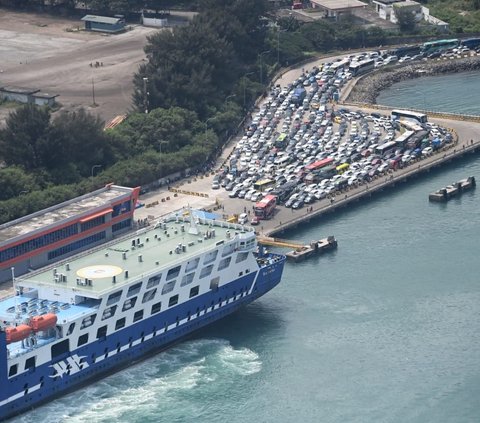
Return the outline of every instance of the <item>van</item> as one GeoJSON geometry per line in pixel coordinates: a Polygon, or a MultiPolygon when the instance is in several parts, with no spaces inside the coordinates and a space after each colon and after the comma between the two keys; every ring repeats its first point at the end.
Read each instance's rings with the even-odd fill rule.
{"type": "Polygon", "coordinates": [[[248,217],[247,213],[243,213],[241,214],[240,214],[238,219],[238,223],[242,225],[246,224],[248,221],[248,217]]]}

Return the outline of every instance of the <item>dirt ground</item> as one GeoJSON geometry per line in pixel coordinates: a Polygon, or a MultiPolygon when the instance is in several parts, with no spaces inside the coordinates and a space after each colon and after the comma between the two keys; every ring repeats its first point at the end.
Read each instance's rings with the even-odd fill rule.
{"type": "MultiPolygon", "coordinates": [[[[131,97],[133,89],[132,79],[139,65],[146,58],[143,49],[147,41],[147,36],[158,30],[137,25],[131,25],[132,30],[116,35],[109,35],[81,31],[84,22],[41,15],[11,12],[0,9],[0,86],[13,86],[39,89],[43,92],[60,95],[57,99],[63,106],[61,110],[74,110],[82,106],[93,114],[99,115],[106,123],[118,115],[126,113],[131,107],[131,97]],[[96,62],[103,63],[98,67],[89,65],[96,62]],[[93,107],[93,93],[97,106],[93,107]]],[[[11,110],[0,108],[0,123],[11,110]]]]}

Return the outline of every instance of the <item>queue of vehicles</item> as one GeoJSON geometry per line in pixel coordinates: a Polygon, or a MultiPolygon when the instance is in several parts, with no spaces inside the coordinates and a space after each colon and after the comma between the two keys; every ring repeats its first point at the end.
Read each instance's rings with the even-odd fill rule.
{"type": "MultiPolygon", "coordinates": [[[[377,113],[367,114],[363,112],[334,107],[331,102],[338,95],[341,88],[352,76],[349,71],[351,63],[362,63],[373,58],[367,53],[340,61],[325,64],[322,68],[315,67],[310,71],[306,71],[293,83],[283,89],[278,85],[273,88],[232,153],[228,163],[215,178],[211,188],[225,188],[231,198],[241,198],[258,204],[265,196],[275,196],[275,205],[280,204],[293,209],[299,209],[316,201],[335,196],[340,190],[366,183],[376,177],[397,168],[407,166],[417,159],[428,156],[447,142],[452,142],[452,137],[446,130],[428,122],[426,116],[418,113],[398,110],[390,117],[377,113]]],[[[259,213],[255,218],[255,222],[268,217],[259,213]]]]}

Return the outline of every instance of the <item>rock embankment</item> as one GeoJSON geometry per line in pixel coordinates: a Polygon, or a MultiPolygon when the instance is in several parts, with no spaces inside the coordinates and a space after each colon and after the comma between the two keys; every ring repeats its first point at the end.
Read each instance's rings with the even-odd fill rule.
{"type": "Polygon", "coordinates": [[[435,61],[409,62],[406,64],[399,64],[392,67],[386,67],[360,78],[352,89],[345,101],[352,102],[375,104],[377,98],[381,91],[386,89],[395,83],[405,80],[419,77],[459,72],[476,70],[480,69],[480,56],[475,56],[466,58],[458,59],[435,61]]]}

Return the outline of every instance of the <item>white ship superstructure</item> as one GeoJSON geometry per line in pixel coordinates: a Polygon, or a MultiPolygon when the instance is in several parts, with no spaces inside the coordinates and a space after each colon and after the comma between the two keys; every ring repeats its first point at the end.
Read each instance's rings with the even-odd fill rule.
{"type": "Polygon", "coordinates": [[[131,361],[145,354],[165,347],[195,330],[228,314],[265,293],[279,283],[285,259],[282,255],[256,253],[257,247],[256,236],[251,228],[213,220],[172,217],[149,228],[138,231],[125,237],[31,274],[27,278],[15,279],[16,295],[0,302],[0,367],[2,386],[0,397],[0,419],[13,415],[117,368],[128,365],[131,361]]]}

